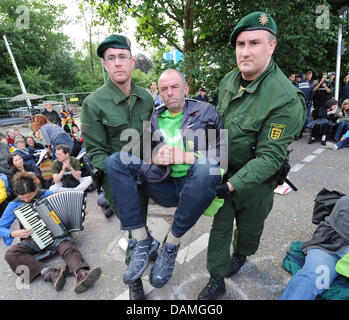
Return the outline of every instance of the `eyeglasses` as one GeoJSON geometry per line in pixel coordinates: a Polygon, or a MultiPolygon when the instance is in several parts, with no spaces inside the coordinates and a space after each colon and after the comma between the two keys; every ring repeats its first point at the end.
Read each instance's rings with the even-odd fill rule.
{"type": "Polygon", "coordinates": [[[115,63],[117,59],[120,63],[124,63],[132,58],[131,56],[125,55],[119,55],[117,56],[111,55],[106,57],[106,61],[110,63],[115,63]]]}

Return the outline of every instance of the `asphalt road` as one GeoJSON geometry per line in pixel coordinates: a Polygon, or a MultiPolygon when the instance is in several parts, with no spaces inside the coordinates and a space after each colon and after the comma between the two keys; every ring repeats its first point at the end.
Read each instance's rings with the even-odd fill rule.
{"type": "MultiPolygon", "coordinates": [[[[255,255],[248,257],[247,262],[235,276],[226,280],[227,292],[221,300],[274,300],[279,297],[290,278],[290,274],[282,269],[282,261],[292,241],[304,241],[309,239],[317,226],[311,224],[312,211],[315,195],[323,188],[339,190],[345,193],[349,191],[348,166],[349,147],[336,152],[326,149],[317,142],[308,146],[308,137],[306,133],[303,138],[292,143],[291,163],[292,167],[289,178],[298,189],[285,195],[275,195],[274,207],[266,221],[259,249],[255,255]]],[[[74,234],[77,244],[90,266],[100,266],[103,271],[102,276],[95,285],[86,292],[78,295],[74,293],[75,277],[69,277],[63,289],[58,292],[54,291],[51,284],[45,282],[39,277],[28,286],[23,286],[2,257],[0,261],[0,300],[128,300],[128,288],[121,279],[126,268],[124,262],[125,254],[118,244],[121,238],[127,239],[125,232],[121,231],[117,217],[106,218],[96,203],[97,192],[88,193],[87,206],[89,213],[86,218],[84,231],[74,234]]],[[[173,277],[164,288],[158,289],[148,284],[150,266],[142,277],[148,300],[196,300],[198,294],[208,281],[209,275],[205,267],[208,237],[212,220],[204,215],[193,228],[183,237],[173,277]]],[[[149,205],[149,227],[157,239],[162,240],[171,224],[174,208],[168,209],[155,205],[149,205]]],[[[63,261],[59,256],[46,261],[49,267],[63,266],[63,261]]],[[[0,256],[3,256],[7,248],[1,240],[0,245],[0,256]]]]}

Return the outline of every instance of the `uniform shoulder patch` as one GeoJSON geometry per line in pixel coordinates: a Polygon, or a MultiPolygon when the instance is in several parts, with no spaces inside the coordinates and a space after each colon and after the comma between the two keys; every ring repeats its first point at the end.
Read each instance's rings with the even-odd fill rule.
{"type": "Polygon", "coordinates": [[[268,138],[269,140],[273,141],[277,140],[282,137],[284,133],[286,128],[286,124],[272,123],[271,124],[269,129],[268,138]]]}

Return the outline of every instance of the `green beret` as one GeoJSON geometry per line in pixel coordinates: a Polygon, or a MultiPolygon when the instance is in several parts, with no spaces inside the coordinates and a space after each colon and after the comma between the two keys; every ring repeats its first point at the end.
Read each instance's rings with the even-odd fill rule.
{"type": "Polygon", "coordinates": [[[277,31],[277,27],[275,22],[271,16],[267,13],[257,11],[259,12],[253,12],[242,18],[236,26],[231,34],[230,39],[230,43],[234,48],[237,36],[243,31],[262,30],[266,30],[270,32],[276,36],[277,31]]]}
{"type": "Polygon", "coordinates": [[[104,51],[109,48],[115,48],[126,49],[130,51],[131,51],[131,43],[129,39],[125,36],[116,34],[114,34],[109,36],[102,42],[101,42],[97,49],[97,55],[102,58],[103,58],[104,51]]]}

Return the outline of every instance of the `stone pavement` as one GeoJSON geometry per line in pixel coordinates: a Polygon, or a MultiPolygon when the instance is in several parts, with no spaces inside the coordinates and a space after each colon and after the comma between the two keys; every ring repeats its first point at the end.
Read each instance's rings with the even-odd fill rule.
{"type": "MultiPolygon", "coordinates": [[[[291,163],[292,167],[289,178],[298,188],[297,192],[293,191],[284,196],[275,195],[274,206],[266,222],[259,249],[255,255],[248,257],[247,262],[235,276],[226,280],[227,292],[221,300],[276,300],[291,277],[282,267],[282,261],[291,242],[309,240],[316,227],[311,221],[315,195],[324,187],[341,191],[345,193],[349,191],[348,166],[349,147],[339,151],[326,150],[317,142],[308,146],[306,136],[292,143],[291,163]]],[[[103,271],[101,278],[86,292],[79,295],[74,293],[75,278],[69,277],[62,291],[56,293],[50,284],[39,278],[34,281],[25,289],[19,280],[10,269],[4,259],[0,258],[0,300],[128,300],[128,288],[121,279],[126,268],[124,263],[125,253],[120,247],[127,238],[127,234],[121,230],[117,217],[106,218],[96,203],[97,191],[88,194],[87,207],[89,211],[85,223],[85,230],[74,235],[78,246],[86,259],[91,266],[100,266],[103,271]]],[[[148,283],[151,265],[142,277],[148,300],[174,300],[179,301],[196,300],[199,292],[207,282],[209,275],[205,267],[208,238],[212,219],[203,215],[196,225],[183,237],[173,277],[165,287],[160,289],[154,288],[148,283]]],[[[175,208],[168,209],[155,205],[149,205],[149,227],[157,239],[161,241],[169,228],[175,208]]],[[[63,266],[63,260],[58,256],[47,261],[47,266],[63,266]]],[[[7,248],[0,238],[0,255],[2,258],[7,248]]]]}

